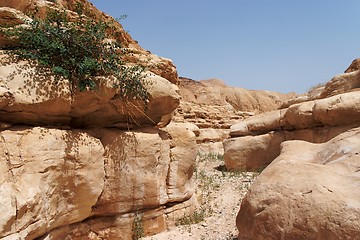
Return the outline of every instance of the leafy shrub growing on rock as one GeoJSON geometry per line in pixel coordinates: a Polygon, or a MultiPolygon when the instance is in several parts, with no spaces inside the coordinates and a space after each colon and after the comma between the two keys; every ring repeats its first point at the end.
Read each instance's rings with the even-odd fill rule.
{"type": "Polygon", "coordinates": [[[112,87],[118,88],[120,98],[127,99],[141,99],[146,105],[149,95],[144,85],[144,68],[139,65],[128,66],[123,62],[122,57],[125,53],[119,42],[111,41],[106,31],[111,28],[111,23],[107,23],[102,21],[96,21],[79,12],[75,20],[70,20],[70,16],[68,11],[64,9],[60,10],[53,10],[49,9],[44,19],[33,17],[32,21],[27,22],[27,26],[21,26],[7,31],[7,35],[18,38],[19,45],[13,49],[18,56],[22,58],[36,60],[42,65],[49,67],[59,80],[61,76],[71,81],[73,87],[82,90],[94,90],[96,86],[95,76],[114,76],[116,80],[112,87]]]}

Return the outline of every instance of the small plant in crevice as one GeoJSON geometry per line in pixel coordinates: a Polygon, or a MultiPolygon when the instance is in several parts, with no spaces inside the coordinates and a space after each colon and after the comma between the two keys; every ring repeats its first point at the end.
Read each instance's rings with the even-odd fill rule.
{"type": "Polygon", "coordinates": [[[130,65],[123,61],[123,57],[126,53],[120,43],[115,41],[111,41],[111,31],[114,23],[95,20],[86,16],[80,10],[77,17],[70,20],[69,11],[65,9],[56,10],[52,9],[48,9],[44,19],[35,16],[36,12],[32,18],[32,20],[27,22],[27,26],[21,26],[8,29],[5,33],[10,37],[18,39],[19,45],[9,49],[22,59],[28,59],[35,60],[41,65],[49,68],[56,76],[54,84],[56,84],[63,79],[67,79],[72,83],[73,89],[79,89],[80,91],[91,90],[95,90],[97,86],[96,76],[112,76],[116,78],[112,83],[113,87],[117,89],[117,96],[122,99],[128,100],[137,99],[142,100],[146,107],[149,96],[148,90],[144,87],[145,71],[144,67],[137,65],[130,65]]]}
{"type": "Polygon", "coordinates": [[[210,152],[211,153],[201,154],[203,153],[198,153],[198,160],[199,162],[212,161],[218,161],[218,160],[222,161],[224,160],[224,156],[223,155],[218,153],[214,153],[210,152]]]}
{"type": "Polygon", "coordinates": [[[144,233],[143,222],[142,215],[137,211],[136,211],[132,226],[132,240],[137,240],[143,237],[144,237],[144,233]]]}
{"type": "Polygon", "coordinates": [[[187,225],[196,224],[201,222],[205,220],[205,216],[206,218],[211,212],[209,209],[203,206],[194,211],[193,214],[186,216],[183,217],[176,222],[176,225],[187,225]]]}

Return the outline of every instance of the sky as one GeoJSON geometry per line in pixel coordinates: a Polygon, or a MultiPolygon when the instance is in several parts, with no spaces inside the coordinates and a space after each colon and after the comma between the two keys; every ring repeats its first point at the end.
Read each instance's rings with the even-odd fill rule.
{"type": "Polygon", "coordinates": [[[223,80],[227,85],[255,90],[268,90],[286,93],[290,92],[305,93],[311,86],[329,81],[333,76],[343,73],[354,59],[360,57],[360,32],[358,27],[360,4],[360,0],[177,0],[90,0],[97,8],[114,17],[128,16],[120,22],[126,31],[145,49],[159,56],[171,59],[176,66],[179,76],[200,80],[215,78],[223,80]]]}

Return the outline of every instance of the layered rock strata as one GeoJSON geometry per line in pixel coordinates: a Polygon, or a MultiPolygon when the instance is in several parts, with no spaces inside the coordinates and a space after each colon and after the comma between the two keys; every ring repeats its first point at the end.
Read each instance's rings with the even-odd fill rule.
{"type": "Polygon", "coordinates": [[[201,153],[207,153],[211,152],[220,154],[224,154],[222,143],[223,140],[229,137],[230,127],[237,122],[248,117],[259,113],[276,109],[286,100],[294,97],[296,94],[284,94],[267,91],[256,91],[226,86],[221,80],[214,79],[208,80],[196,81],[186,78],[179,78],[179,87],[182,98],[174,116],[174,121],[179,122],[185,122],[196,125],[190,128],[194,129],[197,136],[197,142],[201,153]]]}
{"type": "Polygon", "coordinates": [[[275,158],[280,154],[280,144],[287,140],[302,140],[315,143],[322,143],[351,128],[358,126],[360,121],[360,95],[357,91],[337,95],[327,98],[292,105],[286,109],[277,110],[257,115],[249,118],[232,126],[230,134],[232,137],[223,141],[225,152],[224,158],[227,168],[232,169],[253,169],[264,168],[275,158]]]}
{"type": "MultiPolygon", "coordinates": [[[[179,104],[180,98],[177,85],[177,73],[175,67],[170,60],[158,57],[143,49],[116,23],[113,39],[121,42],[124,49],[131,53],[123,58],[130,64],[135,63],[146,66],[147,72],[145,82],[150,98],[146,109],[142,102],[134,100],[124,101],[118,97],[118,92],[112,88],[112,77],[98,77],[95,91],[76,91],[67,80],[56,81],[49,70],[40,66],[37,62],[18,60],[10,50],[0,52],[0,207],[2,211],[0,218],[0,239],[130,239],[136,231],[149,235],[165,230],[180,218],[193,212],[196,202],[193,196],[194,190],[192,176],[197,152],[195,134],[183,124],[171,124],[162,129],[158,127],[167,125],[171,121],[170,117],[179,104]]],[[[59,1],[55,4],[49,1],[11,1],[1,1],[0,8],[0,22],[2,27],[5,19],[13,19],[13,25],[25,23],[20,19],[38,8],[39,17],[46,13],[46,8],[67,8],[71,16],[76,17],[76,13],[71,11],[76,1],[59,1]]],[[[85,1],[80,1],[89,17],[112,22],[112,18],[102,13],[85,1]]],[[[16,42],[1,35],[0,39],[2,47],[16,45],[16,42]]]]}

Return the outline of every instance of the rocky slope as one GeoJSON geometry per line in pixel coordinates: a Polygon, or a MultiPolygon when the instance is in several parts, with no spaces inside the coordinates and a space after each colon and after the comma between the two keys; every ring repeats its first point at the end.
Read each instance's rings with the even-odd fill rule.
{"type": "MultiPolygon", "coordinates": [[[[172,124],[160,130],[157,126],[164,126],[162,119],[171,114],[179,104],[180,97],[178,93],[176,69],[170,60],[159,57],[141,48],[122,28],[120,24],[116,23],[111,38],[121,42],[128,55],[124,56],[128,64],[134,63],[146,65],[148,71],[146,78],[151,84],[146,86],[150,95],[147,109],[141,102],[135,100],[123,101],[117,97],[117,91],[112,87],[111,78],[98,77],[96,90],[82,92],[74,90],[68,81],[56,81],[50,71],[37,63],[14,58],[11,51],[0,51],[0,193],[0,208],[2,212],[0,219],[0,239],[131,239],[132,235],[138,231],[147,235],[163,231],[181,217],[192,212],[196,202],[194,197],[193,172],[197,151],[194,133],[181,124],[172,124]]],[[[7,0],[0,3],[0,22],[2,27],[9,27],[8,21],[15,25],[24,23],[24,19],[36,9],[39,16],[44,17],[47,8],[67,8],[70,16],[76,17],[76,13],[72,11],[77,1],[60,1],[56,4],[50,1],[34,0],[7,0]]],[[[99,11],[86,1],[81,1],[88,17],[109,21],[113,19],[99,11]]],[[[16,41],[1,34],[0,43],[2,48],[17,45],[16,41]]]]}
{"type": "Polygon", "coordinates": [[[265,168],[242,201],[236,221],[240,239],[359,239],[360,230],[359,219],[360,207],[357,200],[360,196],[358,189],[360,163],[359,152],[360,100],[360,82],[358,77],[360,73],[355,60],[346,73],[336,76],[324,86],[322,93],[314,100],[294,104],[286,108],[257,115],[231,126],[231,138],[224,141],[226,167],[233,170],[265,168]]]}

